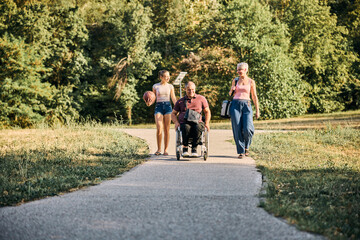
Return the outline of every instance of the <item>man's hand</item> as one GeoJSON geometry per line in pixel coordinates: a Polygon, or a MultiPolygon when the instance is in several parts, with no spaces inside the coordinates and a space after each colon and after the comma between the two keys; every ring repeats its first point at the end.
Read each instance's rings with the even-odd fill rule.
{"type": "Polygon", "coordinates": [[[177,122],[175,122],[175,131],[177,131],[177,130],[180,126],[180,124],[177,120],[177,122]]]}
{"type": "Polygon", "coordinates": [[[205,122],[205,126],[208,132],[210,131],[210,124],[208,123],[206,124],[205,122]]]}
{"type": "Polygon", "coordinates": [[[178,113],[178,112],[173,109],[172,113],[171,114],[171,118],[175,125],[175,131],[177,130],[180,125],[180,124],[177,117],[178,113]]]}
{"type": "Polygon", "coordinates": [[[205,114],[205,126],[208,132],[209,130],[210,132],[210,126],[211,112],[209,107],[208,107],[203,110],[205,114]]]}

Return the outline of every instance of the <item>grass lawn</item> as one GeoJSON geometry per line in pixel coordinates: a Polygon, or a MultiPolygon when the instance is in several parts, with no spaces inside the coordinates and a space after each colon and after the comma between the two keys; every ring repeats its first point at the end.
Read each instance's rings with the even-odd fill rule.
{"type": "MultiPolygon", "coordinates": [[[[254,120],[255,130],[295,130],[318,129],[323,129],[329,126],[335,127],[338,126],[348,127],[360,129],[360,109],[355,111],[339,112],[324,114],[309,114],[292,118],[285,119],[265,120],[254,120]]],[[[212,120],[210,126],[213,129],[231,129],[231,124],[229,118],[224,120],[212,120]]],[[[156,127],[155,123],[150,123],[148,124],[137,124],[130,126],[124,126],[127,128],[151,128],[155,129],[156,127]]],[[[171,128],[174,128],[174,125],[172,124],[171,128]]]]}
{"type": "MultiPolygon", "coordinates": [[[[256,130],[302,130],[298,131],[256,132],[251,149],[252,155],[266,180],[265,192],[261,206],[273,214],[286,218],[289,222],[297,225],[300,229],[320,233],[332,239],[360,239],[360,223],[359,219],[360,195],[360,110],[349,112],[309,115],[288,119],[261,121],[255,121],[256,130]]],[[[12,205],[77,189],[81,187],[95,184],[105,179],[111,178],[128,170],[148,157],[148,149],[145,143],[138,139],[133,138],[111,127],[92,124],[65,127],[21,130],[0,130],[0,206],[12,205]]],[[[231,129],[230,120],[210,123],[213,129],[231,129]]],[[[137,128],[155,128],[154,124],[130,126],[137,128]]]]}
{"type": "Polygon", "coordinates": [[[337,127],[293,132],[286,132],[256,133],[251,148],[253,157],[256,161],[258,167],[266,178],[264,199],[261,205],[268,211],[278,216],[286,218],[289,222],[295,224],[301,229],[322,234],[331,239],[360,239],[360,129],[337,127]]]}
{"type": "Polygon", "coordinates": [[[13,205],[47,196],[57,195],[62,192],[77,190],[81,187],[96,184],[102,180],[114,177],[128,170],[143,161],[148,155],[148,148],[144,141],[130,137],[119,131],[99,125],[75,126],[68,127],[34,129],[0,130],[0,206],[13,205]]]}
{"type": "MultiPolygon", "coordinates": [[[[323,129],[329,126],[335,127],[338,126],[348,127],[360,129],[360,109],[355,111],[339,112],[334,113],[322,114],[309,114],[292,118],[285,119],[265,120],[254,120],[255,130],[296,130],[319,129],[323,129]]],[[[231,124],[229,119],[224,121],[216,121],[211,123],[211,128],[216,129],[231,129],[231,124]]]]}

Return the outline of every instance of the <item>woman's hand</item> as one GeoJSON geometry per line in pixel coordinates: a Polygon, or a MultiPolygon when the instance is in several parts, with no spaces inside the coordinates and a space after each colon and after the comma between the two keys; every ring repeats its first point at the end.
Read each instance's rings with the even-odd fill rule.
{"type": "Polygon", "coordinates": [[[234,86],[232,86],[229,92],[229,95],[232,96],[232,94],[236,89],[236,87],[234,86]]]}

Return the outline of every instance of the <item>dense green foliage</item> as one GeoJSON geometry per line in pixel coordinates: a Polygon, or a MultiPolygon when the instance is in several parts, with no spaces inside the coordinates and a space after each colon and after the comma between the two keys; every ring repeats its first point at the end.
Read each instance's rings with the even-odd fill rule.
{"type": "MultiPolygon", "coordinates": [[[[291,43],[289,51],[295,61],[298,71],[303,74],[303,78],[309,85],[306,96],[309,104],[309,111],[314,112],[328,112],[336,110],[342,110],[345,106],[343,102],[339,97],[343,86],[350,84],[353,80],[353,74],[352,66],[356,59],[355,54],[350,51],[351,47],[345,37],[348,32],[345,26],[337,26],[337,19],[335,15],[330,14],[329,7],[321,5],[318,1],[294,0],[286,3],[286,7],[281,7],[282,12],[278,15],[281,21],[288,25],[291,43]]],[[[274,7],[279,10],[279,4],[274,7]]]]}
{"type": "Polygon", "coordinates": [[[360,105],[360,67],[359,20],[360,0],[327,1],[297,0],[293,1],[275,0],[231,0],[227,1],[211,0],[194,1],[190,0],[106,0],[102,1],[68,0],[45,1],[5,0],[0,2],[0,110],[0,125],[28,127],[35,123],[45,121],[50,123],[91,118],[105,122],[120,119],[130,122],[143,122],[152,121],[153,106],[149,108],[141,101],[142,94],[159,80],[157,76],[159,70],[168,69],[173,80],[181,70],[189,72],[184,81],[191,80],[195,82],[199,93],[207,96],[215,118],[219,116],[220,102],[226,98],[231,81],[236,75],[236,63],[245,61],[249,63],[249,75],[257,84],[261,112],[264,119],[284,118],[309,112],[329,112],[346,109],[358,109],[360,105]]]}

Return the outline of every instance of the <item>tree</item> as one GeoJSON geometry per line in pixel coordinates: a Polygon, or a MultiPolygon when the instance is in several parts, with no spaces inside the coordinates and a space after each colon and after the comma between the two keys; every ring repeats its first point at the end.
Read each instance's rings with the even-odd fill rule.
{"type": "MultiPolygon", "coordinates": [[[[210,105],[215,112],[219,112],[219,101],[228,98],[227,93],[232,80],[235,76],[236,62],[245,61],[251,64],[251,76],[257,80],[259,95],[262,105],[263,118],[274,118],[287,117],[303,113],[305,109],[303,96],[305,88],[291,58],[286,55],[288,50],[289,43],[284,24],[274,21],[271,12],[258,2],[246,1],[228,1],[223,6],[217,1],[208,0],[195,2],[185,1],[187,13],[186,17],[188,25],[182,30],[187,33],[187,38],[193,40],[192,49],[188,49],[186,56],[181,58],[174,64],[177,72],[181,70],[189,72],[188,77],[197,83],[197,91],[208,96],[210,105]]],[[[187,43],[192,43],[188,39],[187,43]]]]}
{"type": "MultiPolygon", "coordinates": [[[[104,22],[90,26],[89,28],[90,32],[89,53],[92,59],[92,63],[93,69],[91,73],[95,87],[98,91],[95,95],[99,95],[105,94],[102,100],[111,101],[104,91],[103,86],[107,86],[110,80],[109,85],[113,92],[114,100],[119,100],[120,107],[126,110],[127,121],[132,122],[132,108],[139,98],[136,89],[137,84],[141,81],[146,79],[152,72],[156,68],[156,64],[160,57],[158,53],[150,49],[149,46],[152,36],[151,12],[150,8],[145,7],[137,1],[118,1],[115,9],[109,9],[108,16],[104,22]],[[125,64],[123,68],[115,68],[122,58],[125,64]],[[118,71],[122,72],[118,77],[114,78],[118,71]]],[[[112,106],[102,114],[106,115],[118,112],[119,106],[112,106]]]]}
{"type": "Polygon", "coordinates": [[[7,25],[10,20],[12,15],[16,13],[17,9],[17,7],[13,0],[5,0],[1,2],[0,3],[0,36],[2,36],[6,33],[8,26],[9,25],[7,25]]]}
{"type": "MultiPolygon", "coordinates": [[[[261,110],[263,118],[279,118],[288,117],[301,114],[305,112],[304,96],[305,86],[298,73],[295,69],[294,62],[287,54],[289,43],[285,25],[278,22],[271,13],[268,7],[264,6],[257,1],[244,1],[234,0],[227,3],[216,22],[220,23],[213,28],[213,31],[208,31],[209,36],[208,39],[212,36],[218,36],[218,42],[222,44],[222,47],[231,49],[238,55],[238,62],[247,62],[249,65],[249,76],[256,81],[261,110]]],[[[230,86],[233,76],[220,83],[220,85],[230,86]]]]}
{"type": "MultiPolygon", "coordinates": [[[[0,36],[8,35],[13,36],[13,39],[22,39],[25,45],[30,47],[33,55],[40,56],[37,61],[44,69],[42,72],[36,75],[38,81],[49,83],[59,91],[54,92],[53,100],[50,105],[46,104],[52,114],[48,113],[49,119],[57,118],[61,121],[65,121],[65,119],[78,117],[79,106],[72,96],[73,87],[80,83],[80,78],[84,73],[87,67],[87,60],[83,54],[83,47],[87,39],[87,34],[85,26],[79,17],[77,9],[67,7],[59,8],[55,7],[51,8],[39,2],[17,2],[15,6],[13,1],[8,0],[0,5],[0,9],[4,11],[4,16],[0,30],[0,36]]],[[[26,47],[20,50],[25,51],[26,47]]]]}
{"type": "Polygon", "coordinates": [[[6,34],[0,38],[0,122],[0,126],[12,126],[29,127],[36,123],[45,120],[53,100],[53,95],[57,90],[48,83],[44,83],[40,81],[40,75],[46,70],[42,64],[41,60],[32,47],[24,43],[24,40],[19,40],[6,34]]]}
{"type": "Polygon", "coordinates": [[[87,60],[83,53],[83,47],[87,40],[87,30],[82,20],[79,16],[77,8],[72,8],[56,7],[49,9],[46,5],[39,3],[24,6],[16,12],[11,18],[7,31],[17,37],[25,36],[25,42],[34,46],[34,47],[43,58],[44,65],[51,70],[44,76],[44,80],[56,86],[55,87],[79,84],[79,80],[82,75],[87,69],[87,60]]]}
{"type": "Polygon", "coordinates": [[[215,113],[220,113],[220,105],[219,103],[221,99],[227,99],[232,77],[236,75],[236,65],[238,62],[238,55],[231,49],[222,48],[217,46],[210,46],[203,49],[201,49],[196,53],[190,52],[188,56],[183,59],[177,66],[177,72],[184,71],[188,72],[189,77],[196,85],[196,91],[206,97],[208,101],[214,117],[219,115],[215,113]]]}
{"type": "MultiPolygon", "coordinates": [[[[287,24],[291,38],[289,51],[296,63],[297,70],[303,74],[303,80],[309,84],[309,90],[307,94],[309,105],[308,112],[329,112],[344,109],[344,104],[339,96],[344,85],[348,84],[353,77],[352,65],[357,59],[353,53],[350,45],[346,38],[347,30],[343,27],[337,25],[337,19],[335,15],[331,15],[329,7],[320,5],[319,1],[307,0],[296,0],[292,1],[287,1],[282,7],[280,18],[283,22],[287,24]]],[[[280,4],[271,4],[276,9],[280,4]]],[[[280,1],[271,1],[275,3],[280,1]]]]}

